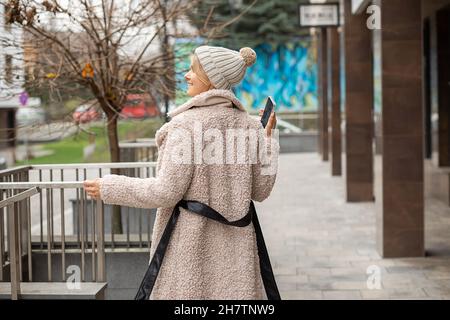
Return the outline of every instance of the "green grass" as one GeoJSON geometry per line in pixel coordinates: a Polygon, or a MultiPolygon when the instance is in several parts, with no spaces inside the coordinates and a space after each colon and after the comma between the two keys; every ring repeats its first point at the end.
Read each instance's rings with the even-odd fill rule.
{"type": "MultiPolygon", "coordinates": [[[[89,159],[83,159],[83,148],[89,145],[89,134],[81,131],[74,135],[55,142],[48,143],[42,145],[43,149],[52,151],[53,154],[45,156],[34,158],[27,161],[22,161],[16,162],[16,165],[37,164],[75,163],[92,162],[110,162],[110,157],[107,139],[106,126],[91,126],[87,131],[95,133],[95,142],[96,146],[95,151],[89,159]]],[[[162,120],[158,119],[148,119],[144,120],[127,120],[119,121],[118,126],[119,141],[126,140],[133,140],[139,138],[147,138],[154,137],[156,131],[162,124],[162,120]]]]}

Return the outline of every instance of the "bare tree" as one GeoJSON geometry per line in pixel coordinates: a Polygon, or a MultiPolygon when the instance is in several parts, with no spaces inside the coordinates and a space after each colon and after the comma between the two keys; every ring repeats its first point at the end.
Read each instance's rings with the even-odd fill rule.
{"type": "Polygon", "coordinates": [[[6,23],[16,24],[32,36],[32,41],[25,43],[29,52],[35,47],[45,48],[45,55],[35,55],[40,61],[32,61],[33,55],[24,55],[24,65],[33,65],[35,70],[33,79],[26,79],[39,87],[48,87],[49,91],[57,95],[63,90],[67,91],[79,87],[87,89],[98,102],[107,118],[107,128],[110,152],[112,162],[121,161],[118,145],[117,120],[127,94],[131,92],[142,93],[157,89],[160,94],[173,96],[174,75],[166,72],[167,65],[173,61],[173,53],[168,49],[163,54],[157,49],[159,36],[169,22],[181,17],[194,5],[196,1],[167,1],[164,8],[160,0],[115,0],[61,0],[57,1],[17,0],[9,0],[4,3],[6,23]]]}
{"type": "MultiPolygon", "coordinates": [[[[26,79],[29,83],[48,89],[51,93],[57,96],[63,91],[81,87],[88,91],[97,101],[107,118],[107,131],[111,161],[116,162],[120,161],[117,121],[127,93],[145,93],[155,89],[166,96],[172,96],[175,77],[164,68],[174,59],[170,50],[165,50],[164,54],[157,50],[159,35],[168,23],[180,17],[195,4],[195,1],[166,1],[164,9],[160,0],[134,0],[130,1],[120,0],[47,0],[43,1],[31,0],[4,0],[5,24],[10,24],[31,36],[31,40],[25,44],[25,51],[45,53],[23,55],[23,65],[34,66],[33,79],[26,79]]],[[[18,37],[1,38],[4,46],[17,47],[22,45],[18,37]]],[[[114,225],[115,232],[121,232],[120,215],[115,212],[114,225]]],[[[8,70],[8,78],[13,71],[8,70]]]]}
{"type": "MultiPolygon", "coordinates": [[[[24,51],[22,66],[33,70],[27,74],[27,84],[36,88],[47,90],[49,95],[57,98],[72,91],[81,92],[96,100],[105,114],[111,162],[120,162],[120,157],[117,124],[118,119],[127,94],[155,92],[164,97],[166,102],[174,96],[176,78],[174,72],[174,63],[175,55],[167,40],[169,36],[176,37],[185,36],[180,28],[169,28],[181,21],[187,23],[196,5],[203,0],[0,0],[4,7],[4,24],[22,31],[22,36],[5,36],[0,34],[0,41],[3,47],[23,47],[24,51]]],[[[208,26],[213,8],[205,19],[205,24],[193,34],[191,30],[188,36],[204,36],[211,38],[223,28],[218,24],[208,26]]],[[[8,82],[1,81],[1,77],[10,77],[11,70],[4,74],[0,73],[0,84],[8,82]]],[[[120,224],[120,215],[114,221],[120,224]]]]}
{"type": "Polygon", "coordinates": [[[62,95],[74,94],[96,100],[106,115],[111,162],[120,161],[117,131],[117,121],[127,93],[146,93],[151,92],[168,99],[173,98],[176,83],[174,71],[175,53],[168,40],[169,38],[202,36],[206,42],[215,37],[223,36],[223,29],[240,18],[257,1],[255,0],[237,16],[228,21],[215,22],[212,17],[216,3],[212,4],[210,10],[203,13],[196,9],[206,0],[0,0],[4,7],[4,24],[21,31],[22,33],[0,34],[1,47],[17,48],[21,46],[24,50],[22,57],[14,53],[12,59],[23,61],[15,64],[20,66],[13,70],[6,68],[4,73],[0,72],[0,84],[8,84],[1,78],[11,78],[14,71],[26,78],[27,87],[38,88],[55,99],[61,99],[62,95]],[[191,22],[194,14],[197,20],[205,20],[202,26],[191,27],[189,31],[183,30],[187,25],[195,26],[191,22]],[[32,71],[23,73],[24,68],[32,71]]]}

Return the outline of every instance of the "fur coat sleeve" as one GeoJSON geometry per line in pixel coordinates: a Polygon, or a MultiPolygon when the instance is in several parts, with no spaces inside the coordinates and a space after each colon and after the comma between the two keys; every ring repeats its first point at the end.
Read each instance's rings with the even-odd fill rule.
{"type": "Polygon", "coordinates": [[[156,141],[161,159],[159,159],[156,177],[144,178],[135,178],[112,174],[104,176],[100,181],[100,195],[104,203],[118,205],[141,208],[167,208],[175,206],[178,201],[180,201],[188,188],[192,178],[193,170],[193,164],[176,161],[172,161],[171,156],[177,152],[174,150],[182,144],[185,137],[175,133],[180,130],[184,132],[189,132],[189,129],[182,126],[179,122],[172,121],[162,126],[158,131],[156,135],[156,141]]]}
{"type": "Polygon", "coordinates": [[[278,163],[279,145],[278,140],[274,138],[266,138],[263,147],[265,151],[262,155],[261,160],[254,164],[252,168],[252,173],[253,177],[252,184],[252,200],[256,201],[261,202],[268,198],[272,190],[276,180],[276,176],[278,167],[278,163]]]}

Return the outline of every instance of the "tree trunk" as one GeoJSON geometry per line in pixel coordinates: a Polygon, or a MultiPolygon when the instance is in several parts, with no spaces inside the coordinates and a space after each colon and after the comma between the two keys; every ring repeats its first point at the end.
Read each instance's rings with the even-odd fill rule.
{"type": "MultiPolygon", "coordinates": [[[[120,155],[118,135],[117,125],[118,115],[115,113],[107,115],[107,129],[111,162],[120,162],[120,155]]],[[[112,209],[113,209],[112,216],[112,232],[115,234],[122,234],[122,224],[121,217],[120,206],[114,205],[112,209]]],[[[111,174],[120,174],[120,169],[111,169],[111,174]]]]}

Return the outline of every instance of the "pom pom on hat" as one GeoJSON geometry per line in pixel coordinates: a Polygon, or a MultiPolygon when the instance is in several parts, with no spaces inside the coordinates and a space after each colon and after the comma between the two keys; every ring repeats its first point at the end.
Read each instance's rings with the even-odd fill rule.
{"type": "Polygon", "coordinates": [[[243,59],[247,67],[248,67],[254,64],[256,60],[256,54],[254,50],[248,47],[242,47],[239,52],[243,59]]]}

